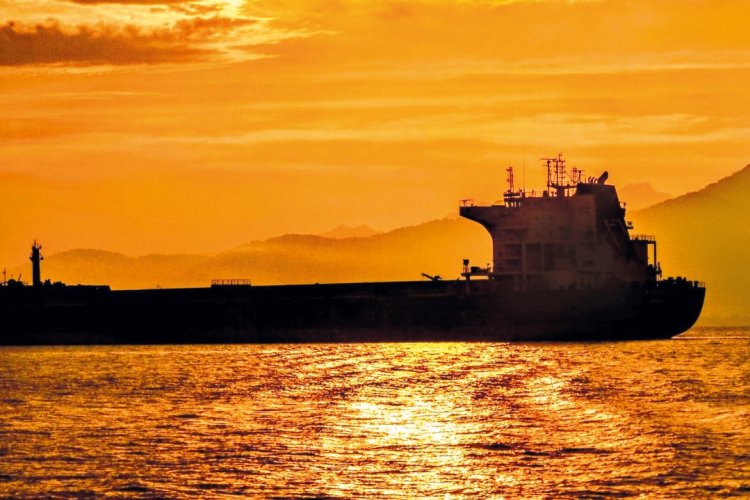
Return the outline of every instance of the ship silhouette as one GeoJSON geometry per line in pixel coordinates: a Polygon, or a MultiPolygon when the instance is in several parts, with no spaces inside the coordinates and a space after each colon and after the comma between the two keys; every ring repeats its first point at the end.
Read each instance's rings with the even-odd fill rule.
{"type": "Polygon", "coordinates": [[[32,249],[32,285],[9,279],[0,288],[0,313],[4,319],[0,344],[292,342],[489,341],[560,341],[649,339],[670,338],[690,328],[700,315],[705,295],[704,284],[683,278],[662,278],[655,237],[629,234],[633,226],[625,218],[626,210],[614,187],[606,183],[609,174],[583,179],[583,170],[568,169],[562,155],[542,160],[547,170],[547,188],[539,193],[515,188],[513,167],[508,167],[508,185],[501,202],[481,207],[469,199],[460,201],[459,214],[486,227],[492,240],[493,264],[474,267],[465,259],[460,279],[450,280],[424,273],[425,281],[255,286],[248,280],[216,280],[207,288],[112,290],[107,286],[73,286],[41,280],[41,246],[34,242],[32,249]]]}

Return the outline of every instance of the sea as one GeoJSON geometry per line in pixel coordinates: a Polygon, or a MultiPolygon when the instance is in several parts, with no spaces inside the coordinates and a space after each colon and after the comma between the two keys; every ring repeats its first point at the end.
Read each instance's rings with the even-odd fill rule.
{"type": "Polygon", "coordinates": [[[750,328],[698,328],[672,340],[586,343],[472,343],[0,347],[0,497],[248,498],[580,498],[623,497],[676,498],[750,497],[750,328]]]}

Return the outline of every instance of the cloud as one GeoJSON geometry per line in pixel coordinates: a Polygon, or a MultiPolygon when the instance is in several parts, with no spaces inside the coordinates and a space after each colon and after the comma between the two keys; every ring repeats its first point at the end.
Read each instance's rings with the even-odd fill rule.
{"type": "Polygon", "coordinates": [[[174,12],[187,15],[203,15],[219,13],[225,9],[225,5],[215,4],[181,3],[169,4],[168,9],[174,12]]]}
{"type": "Polygon", "coordinates": [[[209,18],[197,17],[178,21],[174,25],[174,30],[159,33],[165,38],[173,37],[184,40],[193,39],[197,39],[206,40],[224,36],[228,33],[240,28],[256,24],[257,20],[242,18],[231,18],[215,16],[209,18]]]}
{"type": "Polygon", "coordinates": [[[220,53],[219,48],[206,45],[234,30],[254,24],[255,20],[217,17],[183,19],[166,28],[148,31],[132,25],[122,26],[104,23],[67,27],[54,20],[36,24],[19,24],[11,21],[0,27],[0,66],[13,66],[43,64],[91,65],[179,62],[199,61],[220,53]]]}

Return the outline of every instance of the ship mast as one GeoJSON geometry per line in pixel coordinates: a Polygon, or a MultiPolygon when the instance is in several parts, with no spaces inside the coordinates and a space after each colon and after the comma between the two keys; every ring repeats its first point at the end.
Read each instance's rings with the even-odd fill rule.
{"type": "Polygon", "coordinates": [[[515,179],[514,174],[514,170],[512,166],[506,167],[507,177],[508,190],[504,194],[504,199],[506,206],[517,206],[521,203],[520,199],[524,197],[524,193],[523,190],[516,191],[514,181],[515,179]]]}
{"type": "Polygon", "coordinates": [[[569,175],[566,169],[566,161],[563,157],[562,153],[558,153],[557,157],[549,158],[542,158],[547,169],[547,192],[550,196],[554,192],[555,197],[563,197],[568,196],[568,190],[574,189],[580,181],[583,171],[574,167],[569,175]]]}

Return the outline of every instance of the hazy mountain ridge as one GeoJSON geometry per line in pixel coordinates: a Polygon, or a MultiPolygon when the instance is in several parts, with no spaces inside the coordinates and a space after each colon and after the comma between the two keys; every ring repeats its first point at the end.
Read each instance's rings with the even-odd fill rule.
{"type": "Polygon", "coordinates": [[[691,279],[705,281],[707,285],[707,297],[702,321],[712,323],[750,323],[750,267],[745,258],[750,252],[750,227],[746,222],[750,213],[750,164],[743,169],[702,189],[658,204],[652,207],[631,214],[637,233],[654,234],[658,242],[658,257],[662,265],[665,275],[683,275],[691,279]]]}
{"type": "MultiPolygon", "coordinates": [[[[475,223],[462,219],[440,219],[364,238],[360,237],[336,239],[313,235],[290,234],[248,243],[215,255],[184,254],[168,255],[154,254],[138,257],[131,257],[115,252],[85,249],[65,251],[47,256],[42,267],[43,278],[69,283],[108,284],[114,288],[132,288],[208,286],[212,279],[246,278],[257,284],[398,280],[420,280],[422,272],[441,275],[448,279],[459,277],[462,258],[470,258],[483,265],[490,259],[491,241],[485,230],[475,223]]],[[[24,279],[28,281],[30,269],[25,265],[12,270],[24,273],[24,279]]]]}
{"type": "MultiPolygon", "coordinates": [[[[76,249],[53,254],[46,257],[42,264],[42,277],[54,281],[61,281],[71,284],[79,283],[90,284],[107,284],[115,288],[140,288],[160,286],[188,286],[191,282],[190,275],[192,269],[199,269],[210,257],[194,254],[151,254],[135,257],[109,251],[89,249],[76,249]]],[[[29,269],[21,269],[26,273],[29,269]]],[[[24,274],[28,278],[30,274],[24,274]]]]}
{"type": "Polygon", "coordinates": [[[380,232],[366,225],[353,226],[339,225],[333,229],[319,235],[325,238],[343,239],[352,238],[367,238],[381,233],[380,232]]]}
{"type": "Polygon", "coordinates": [[[227,252],[212,258],[212,272],[246,269],[251,273],[252,281],[260,283],[335,282],[348,281],[419,280],[422,272],[458,278],[462,258],[471,256],[470,250],[472,246],[481,248],[473,254],[487,260],[490,253],[490,239],[483,229],[468,221],[443,219],[399,229],[365,238],[330,239],[312,235],[285,235],[267,240],[244,245],[241,251],[227,252]]]}
{"type": "MultiPolygon", "coordinates": [[[[654,210],[658,211],[677,206],[687,207],[689,206],[693,207],[697,204],[713,201],[719,198],[722,203],[731,203],[740,207],[747,203],[748,199],[746,190],[750,184],[750,163],[742,169],[730,175],[720,179],[710,184],[699,190],[687,193],[678,197],[663,201],[645,210],[650,212],[654,210]]],[[[739,215],[745,215],[742,211],[739,215]]]]}
{"type": "Polygon", "coordinates": [[[640,210],[657,204],[672,198],[670,194],[657,191],[651,184],[645,182],[641,183],[627,184],[618,189],[619,199],[626,202],[628,207],[633,210],[640,210]]]}

